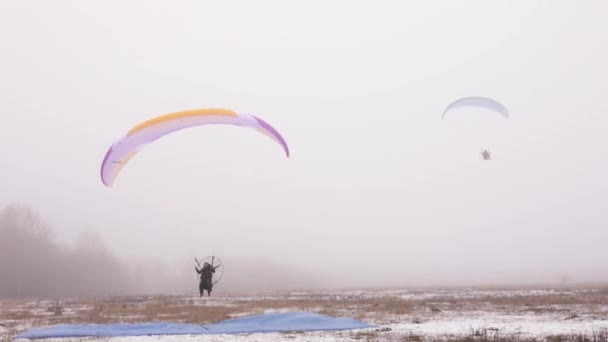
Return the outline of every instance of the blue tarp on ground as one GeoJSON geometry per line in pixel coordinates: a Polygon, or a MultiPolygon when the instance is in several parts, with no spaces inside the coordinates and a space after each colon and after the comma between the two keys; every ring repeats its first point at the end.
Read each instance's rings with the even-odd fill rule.
{"type": "Polygon", "coordinates": [[[206,326],[190,324],[165,322],[155,323],[115,324],[65,325],[60,325],[27,331],[15,337],[20,338],[36,339],[43,338],[78,337],[90,336],[103,337],[128,336],[158,335],[205,334],[228,334],[268,332],[305,331],[338,330],[359,329],[374,327],[375,326],[349,318],[337,318],[313,313],[299,312],[265,314],[228,320],[206,326]]]}
{"type": "Polygon", "coordinates": [[[225,334],[244,333],[267,332],[304,331],[337,330],[343,330],[367,328],[373,327],[366,323],[349,318],[337,318],[313,313],[301,312],[291,312],[287,313],[278,313],[266,314],[228,320],[207,326],[207,328],[210,334],[225,334]]]}
{"type": "Polygon", "coordinates": [[[76,325],[69,325],[65,324],[30,330],[16,336],[16,338],[26,338],[30,339],[47,338],[78,337],[92,336],[99,337],[134,336],[157,335],[171,335],[194,334],[207,334],[207,330],[204,326],[191,324],[162,322],[156,323],[117,324],[98,324],[76,325]]]}

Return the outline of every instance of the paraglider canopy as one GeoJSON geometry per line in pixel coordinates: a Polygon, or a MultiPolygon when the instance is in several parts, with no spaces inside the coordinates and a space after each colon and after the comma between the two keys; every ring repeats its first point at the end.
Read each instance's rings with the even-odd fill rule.
{"type": "Polygon", "coordinates": [[[122,168],[146,145],[166,135],[176,131],[195,126],[212,124],[235,125],[254,129],[272,139],[282,147],[287,157],[289,157],[289,149],[284,139],[278,131],[265,121],[253,115],[235,112],[229,109],[194,109],[162,115],[140,123],[131,129],[108,149],[101,165],[101,179],[104,185],[111,187],[122,168]]]}
{"type": "Polygon", "coordinates": [[[464,107],[478,107],[485,108],[500,114],[507,119],[509,118],[509,112],[505,106],[501,103],[493,99],[485,97],[465,97],[457,100],[448,105],[445,109],[442,115],[443,120],[448,112],[454,109],[464,107]]]}
{"type": "MultiPolygon", "coordinates": [[[[495,116],[490,114],[498,114],[505,119],[509,119],[510,114],[506,106],[494,99],[486,97],[473,96],[461,98],[449,104],[444,110],[441,116],[442,121],[446,117],[447,113],[459,109],[482,109],[483,115],[471,121],[467,120],[467,130],[470,134],[469,139],[475,143],[483,142],[487,143],[491,141],[496,142],[497,133],[499,132],[498,127],[491,128],[496,122],[495,116]]],[[[481,153],[483,160],[491,160],[491,152],[487,149],[483,149],[481,153]]],[[[465,112],[473,112],[468,110],[465,112]]]]}

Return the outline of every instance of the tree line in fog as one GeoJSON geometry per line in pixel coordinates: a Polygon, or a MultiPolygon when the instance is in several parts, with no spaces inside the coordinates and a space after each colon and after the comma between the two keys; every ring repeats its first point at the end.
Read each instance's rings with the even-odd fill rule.
{"type": "MultiPolygon", "coordinates": [[[[83,232],[72,246],[58,241],[52,228],[33,209],[23,205],[13,204],[0,210],[0,298],[41,298],[87,296],[101,296],[151,294],[194,294],[198,291],[197,280],[192,260],[185,260],[176,267],[161,260],[144,262],[126,261],[117,257],[107,248],[98,234],[94,232],[83,232]]],[[[217,288],[227,290],[259,290],[263,289],[317,287],[319,278],[311,274],[280,265],[249,260],[233,260],[222,258],[228,269],[217,288]],[[260,268],[264,269],[265,277],[259,277],[260,268]]]]}

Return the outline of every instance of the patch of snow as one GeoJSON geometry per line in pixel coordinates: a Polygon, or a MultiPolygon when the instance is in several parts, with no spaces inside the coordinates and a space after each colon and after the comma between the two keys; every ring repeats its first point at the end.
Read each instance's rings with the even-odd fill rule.
{"type": "Polygon", "coordinates": [[[608,329],[608,320],[571,321],[559,320],[534,319],[529,316],[499,316],[489,315],[485,317],[431,320],[419,323],[400,323],[386,325],[396,332],[411,333],[419,335],[440,337],[441,336],[455,336],[470,335],[475,331],[485,332],[491,335],[497,333],[502,336],[507,335],[514,335],[538,337],[561,334],[576,334],[581,333],[590,334],[599,329],[608,329]]]}

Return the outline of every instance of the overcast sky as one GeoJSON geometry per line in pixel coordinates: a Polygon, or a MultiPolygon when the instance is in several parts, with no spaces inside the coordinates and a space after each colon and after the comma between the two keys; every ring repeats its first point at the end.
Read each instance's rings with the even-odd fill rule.
{"type": "Polygon", "coordinates": [[[0,2],[0,168],[0,207],[17,201],[34,207],[63,240],[72,241],[84,230],[98,231],[112,251],[123,257],[154,257],[169,260],[214,253],[229,258],[261,258],[292,265],[314,265],[354,282],[363,279],[381,284],[436,284],[486,282],[557,281],[564,273],[579,281],[608,280],[608,181],[607,172],[608,84],[608,1],[509,0],[343,1],[118,1],[17,1],[0,2]],[[222,107],[258,115],[282,133],[292,151],[289,159],[275,142],[254,131],[232,126],[200,127],[178,132],[150,144],[125,167],[110,190],[101,183],[99,169],[107,148],[131,127],[152,117],[182,109],[222,107]],[[454,110],[441,121],[442,110],[452,101],[464,96],[487,96],[502,102],[511,112],[510,120],[485,110],[454,110]],[[493,160],[483,162],[479,151],[489,147],[493,160]]]}

